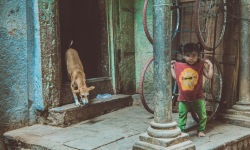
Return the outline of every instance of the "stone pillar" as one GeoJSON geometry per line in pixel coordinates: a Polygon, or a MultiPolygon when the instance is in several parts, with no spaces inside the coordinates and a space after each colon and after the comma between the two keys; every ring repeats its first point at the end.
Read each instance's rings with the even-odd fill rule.
{"type": "Polygon", "coordinates": [[[250,91],[250,70],[249,66],[250,62],[250,58],[249,31],[250,26],[249,25],[249,21],[245,21],[250,19],[249,12],[250,14],[250,7],[249,9],[250,4],[249,0],[240,0],[240,4],[241,16],[240,18],[244,18],[246,19],[241,19],[241,36],[239,59],[239,101],[234,105],[233,105],[232,109],[227,110],[225,114],[220,114],[219,117],[221,121],[241,126],[246,127],[250,127],[250,91]]]}
{"type": "Polygon", "coordinates": [[[195,149],[194,143],[187,139],[190,137],[185,133],[181,133],[180,129],[177,127],[177,123],[172,120],[172,102],[171,98],[172,88],[172,81],[170,64],[171,60],[171,27],[172,29],[171,20],[171,15],[170,11],[171,1],[169,0],[154,0],[153,7],[154,5],[154,23],[153,27],[154,33],[154,43],[153,47],[154,61],[154,77],[156,94],[155,101],[154,120],[150,123],[150,127],[148,128],[147,132],[142,134],[139,142],[135,143],[133,150],[152,149],[169,149],[167,150],[176,149],[195,149]]]}

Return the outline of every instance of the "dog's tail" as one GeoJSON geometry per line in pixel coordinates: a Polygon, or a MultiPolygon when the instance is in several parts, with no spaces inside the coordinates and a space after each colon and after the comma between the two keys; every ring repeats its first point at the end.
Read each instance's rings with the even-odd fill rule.
{"type": "Polygon", "coordinates": [[[70,49],[73,43],[73,41],[72,39],[69,45],[69,49],[70,49]]]}

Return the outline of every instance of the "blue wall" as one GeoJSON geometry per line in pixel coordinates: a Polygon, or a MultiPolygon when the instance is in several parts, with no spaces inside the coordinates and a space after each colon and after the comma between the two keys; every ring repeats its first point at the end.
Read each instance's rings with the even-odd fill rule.
{"type": "Polygon", "coordinates": [[[41,82],[41,70],[39,66],[41,66],[40,60],[39,37],[39,27],[36,23],[36,9],[34,9],[37,2],[33,0],[0,0],[0,71],[0,115],[0,133],[5,131],[24,126],[34,123],[36,119],[35,113],[37,109],[43,110],[41,82]]]}

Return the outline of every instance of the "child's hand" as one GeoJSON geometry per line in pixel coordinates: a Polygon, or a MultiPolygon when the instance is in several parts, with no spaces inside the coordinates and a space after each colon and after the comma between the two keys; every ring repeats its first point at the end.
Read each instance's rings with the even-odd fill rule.
{"type": "Polygon", "coordinates": [[[174,79],[176,79],[176,76],[174,68],[174,64],[176,61],[177,60],[172,60],[171,63],[171,74],[174,79]]]}
{"type": "Polygon", "coordinates": [[[172,60],[171,63],[171,68],[175,69],[174,68],[174,64],[176,61],[177,60],[172,60]]]}
{"type": "Polygon", "coordinates": [[[171,64],[173,64],[177,61],[175,60],[173,60],[172,59],[171,64]]]}
{"type": "Polygon", "coordinates": [[[210,66],[212,66],[212,64],[210,60],[209,59],[205,59],[204,62],[208,64],[210,66]]]}
{"type": "Polygon", "coordinates": [[[205,76],[206,77],[209,79],[211,79],[213,76],[213,65],[209,59],[204,59],[204,63],[207,63],[208,67],[209,68],[205,67],[204,66],[203,73],[205,76]]]}

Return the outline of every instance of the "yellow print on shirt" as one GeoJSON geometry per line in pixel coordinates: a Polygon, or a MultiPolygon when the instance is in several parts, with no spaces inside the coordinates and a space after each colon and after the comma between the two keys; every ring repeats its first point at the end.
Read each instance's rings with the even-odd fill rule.
{"type": "Polygon", "coordinates": [[[198,72],[191,68],[187,68],[185,69],[181,72],[179,77],[179,81],[183,90],[184,91],[189,90],[193,90],[194,88],[197,84],[199,76],[198,72]]]}

